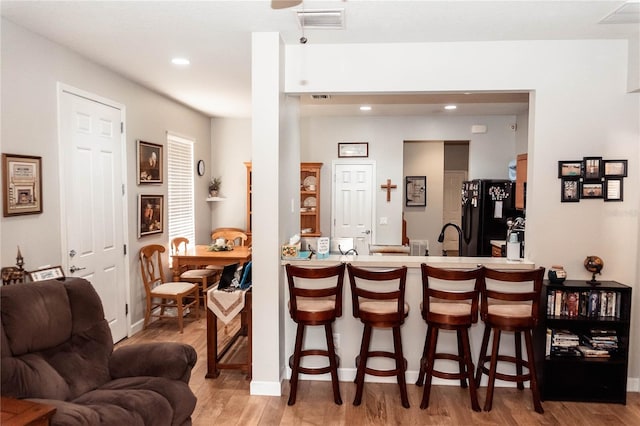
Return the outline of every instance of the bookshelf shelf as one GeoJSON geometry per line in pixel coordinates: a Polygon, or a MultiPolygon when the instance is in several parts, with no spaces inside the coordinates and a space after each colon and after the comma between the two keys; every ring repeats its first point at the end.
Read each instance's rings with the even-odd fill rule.
{"type": "Polygon", "coordinates": [[[540,315],[541,320],[535,332],[537,372],[543,400],[622,403],[626,405],[626,390],[627,382],[631,300],[631,287],[612,281],[603,282],[597,286],[591,286],[585,281],[573,280],[559,284],[545,283],[541,292],[540,315]],[[594,337],[598,332],[616,337],[617,349],[602,357],[571,356],[571,352],[558,354],[562,347],[561,340],[572,334],[579,336],[580,345],[584,345],[588,336],[594,337]]]}

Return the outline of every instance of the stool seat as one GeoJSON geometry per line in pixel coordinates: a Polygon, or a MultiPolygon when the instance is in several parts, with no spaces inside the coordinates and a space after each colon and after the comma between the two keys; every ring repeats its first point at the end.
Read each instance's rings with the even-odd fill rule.
{"type": "Polygon", "coordinates": [[[476,411],[481,411],[477,395],[477,387],[474,380],[474,367],[472,362],[468,330],[472,324],[478,321],[478,306],[480,290],[482,286],[484,268],[478,268],[470,271],[456,270],[449,270],[431,267],[423,263],[421,267],[423,298],[421,305],[422,316],[427,324],[427,330],[418,378],[416,385],[421,386],[425,380],[422,400],[419,408],[424,409],[429,405],[432,377],[460,380],[460,386],[466,389],[468,384],[472,409],[476,411]],[[450,330],[456,332],[457,344],[457,353],[436,352],[438,337],[441,330],[450,330]],[[449,360],[458,361],[459,371],[455,373],[440,371],[435,368],[436,360],[449,360]]]}
{"type": "Polygon", "coordinates": [[[544,413],[541,402],[537,383],[532,334],[538,321],[540,297],[545,268],[540,268],[530,271],[500,271],[485,269],[485,279],[481,295],[481,317],[485,325],[482,343],[474,382],[479,386],[483,374],[489,375],[484,411],[491,411],[496,378],[506,381],[516,382],[519,390],[524,389],[524,381],[529,381],[535,412],[544,413]],[[515,356],[499,354],[502,331],[514,332],[515,356]],[[499,362],[513,364],[515,368],[515,374],[496,371],[499,362]],[[522,358],[522,335],[524,335],[527,360],[522,358]],[[493,332],[493,336],[491,353],[487,355],[489,340],[493,332]],[[526,374],[522,368],[527,368],[526,374]]]}
{"type": "Polygon", "coordinates": [[[292,319],[297,325],[295,346],[294,351],[289,360],[291,371],[289,405],[295,404],[297,392],[299,373],[314,375],[330,373],[333,387],[334,401],[338,405],[342,404],[339,387],[337,370],[339,363],[339,358],[335,351],[332,328],[336,318],[342,316],[342,292],[345,264],[323,268],[304,268],[286,264],[286,271],[290,298],[288,304],[289,311],[292,319]],[[303,348],[304,333],[307,326],[324,326],[327,349],[307,349],[303,348]],[[306,356],[326,356],[330,365],[318,367],[303,367],[300,360],[306,356]],[[332,281],[333,285],[327,286],[332,281]]]}
{"type": "Polygon", "coordinates": [[[353,404],[357,406],[361,404],[363,392],[365,374],[384,377],[391,376],[397,376],[402,405],[405,409],[410,407],[406,388],[406,378],[407,362],[403,355],[400,329],[409,312],[409,306],[404,302],[407,270],[406,266],[392,270],[376,271],[358,268],[348,263],[347,267],[352,295],[353,315],[364,324],[360,353],[356,358],[356,392],[353,404]],[[371,334],[374,328],[391,328],[393,336],[393,352],[381,350],[370,351],[371,334]],[[395,368],[385,370],[367,367],[367,360],[372,357],[383,357],[395,359],[395,368]]]}

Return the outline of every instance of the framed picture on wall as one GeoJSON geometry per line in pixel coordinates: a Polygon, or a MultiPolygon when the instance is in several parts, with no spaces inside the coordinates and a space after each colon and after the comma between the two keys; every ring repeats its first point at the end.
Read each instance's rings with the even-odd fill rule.
{"type": "Polygon", "coordinates": [[[32,156],[9,154],[2,154],[3,208],[4,217],[42,213],[42,180],[41,157],[37,156],[32,156]]]}
{"type": "Polygon", "coordinates": [[[623,201],[623,178],[606,178],[604,186],[604,201],[623,201]]]}
{"type": "Polygon", "coordinates": [[[567,177],[561,179],[561,202],[580,202],[580,183],[579,178],[571,178],[567,177]]]}
{"type": "Polygon", "coordinates": [[[573,161],[558,161],[558,178],[571,177],[580,177],[582,174],[582,168],[583,162],[580,160],[573,161]]]}
{"type": "Polygon", "coordinates": [[[164,195],[139,195],[138,209],[139,225],[138,229],[139,229],[138,237],[146,236],[163,232],[163,219],[164,199],[164,195]]]}
{"type": "Polygon", "coordinates": [[[583,176],[585,180],[598,180],[602,178],[603,172],[602,161],[602,157],[584,157],[583,172],[583,176]]]}
{"type": "Polygon", "coordinates": [[[581,198],[586,199],[592,199],[603,198],[604,190],[602,182],[589,183],[587,182],[582,182],[581,187],[581,198]]]}
{"type": "Polygon", "coordinates": [[[405,179],[405,204],[407,207],[416,206],[426,206],[426,176],[407,176],[405,179]]]}
{"type": "Polygon", "coordinates": [[[603,160],[604,168],[604,177],[627,177],[627,160],[603,160]]]}
{"type": "Polygon", "coordinates": [[[350,158],[364,158],[368,157],[368,142],[352,142],[350,143],[338,143],[338,157],[341,158],[349,157],[350,158]]]}
{"type": "Polygon", "coordinates": [[[163,170],[162,166],[163,162],[163,146],[158,144],[137,140],[138,168],[137,172],[138,178],[138,184],[163,184],[163,170]]]}

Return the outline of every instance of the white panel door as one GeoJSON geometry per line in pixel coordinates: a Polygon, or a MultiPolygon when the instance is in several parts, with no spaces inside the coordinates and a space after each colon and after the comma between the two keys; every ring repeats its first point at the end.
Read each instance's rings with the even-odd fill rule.
{"type": "Polygon", "coordinates": [[[122,110],[64,91],[61,94],[60,124],[61,128],[62,176],[61,204],[63,208],[63,232],[66,238],[62,246],[66,256],[67,275],[84,278],[91,282],[102,300],[106,318],[110,326],[114,342],[127,337],[124,232],[123,158],[121,134],[122,110]]]}
{"type": "Polygon", "coordinates": [[[368,254],[368,246],[372,242],[373,204],[373,164],[350,164],[336,163],[334,167],[334,175],[332,233],[332,238],[354,238],[354,245],[359,254],[368,254]]]}

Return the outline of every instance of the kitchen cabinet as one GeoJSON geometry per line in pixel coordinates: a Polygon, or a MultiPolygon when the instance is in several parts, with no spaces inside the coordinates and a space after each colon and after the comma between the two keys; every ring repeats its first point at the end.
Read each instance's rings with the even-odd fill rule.
{"type": "Polygon", "coordinates": [[[526,206],[526,193],[527,171],[528,154],[517,154],[516,167],[516,175],[515,208],[519,210],[524,210],[526,206]]]}
{"type": "MultiPolygon", "coordinates": [[[[321,236],[320,227],[320,184],[321,170],[323,163],[300,163],[300,223],[301,235],[307,237],[316,237],[321,236]]],[[[252,229],[252,162],[245,162],[247,176],[246,180],[247,184],[246,193],[247,198],[246,205],[247,207],[246,212],[247,234],[251,237],[252,229]]]]}
{"type": "Polygon", "coordinates": [[[604,281],[594,287],[583,280],[571,280],[556,284],[545,282],[541,293],[540,320],[535,333],[536,367],[543,400],[595,402],[626,403],[629,339],[631,311],[631,287],[612,281],[604,281]],[[584,346],[585,336],[616,336],[617,349],[609,350],[609,354],[601,357],[588,357],[565,348],[553,337],[559,332],[579,336],[580,344],[584,346]]]}

